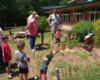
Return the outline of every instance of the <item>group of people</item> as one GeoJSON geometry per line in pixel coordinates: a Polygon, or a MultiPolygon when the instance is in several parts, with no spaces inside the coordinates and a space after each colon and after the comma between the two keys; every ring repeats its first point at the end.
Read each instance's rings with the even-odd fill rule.
{"type": "MultiPolygon", "coordinates": [[[[15,51],[15,57],[17,64],[18,69],[19,67],[19,74],[20,80],[23,80],[23,73],[25,77],[25,80],[28,80],[28,72],[29,74],[28,66],[27,62],[29,62],[29,59],[23,51],[23,50],[25,46],[25,42],[21,41],[20,40],[17,44],[17,47],[18,49],[19,50],[15,51]]],[[[12,59],[11,49],[10,48],[8,44],[7,44],[9,41],[9,36],[5,34],[3,34],[1,38],[3,42],[2,45],[3,57],[3,61],[4,61],[6,66],[7,78],[11,79],[14,78],[10,75],[10,71],[11,72],[15,71],[12,69],[10,69],[10,62],[12,59]]]]}
{"type": "Polygon", "coordinates": [[[51,27],[52,37],[51,35],[52,39],[51,44],[53,44],[53,43],[54,33],[55,35],[56,43],[59,43],[60,42],[61,32],[60,34],[61,29],[59,29],[59,23],[61,22],[61,18],[60,17],[57,13],[57,10],[55,8],[53,11],[53,14],[50,15],[47,20],[49,24],[51,27]]]}
{"type": "MultiPolygon", "coordinates": [[[[25,46],[25,42],[21,41],[20,41],[18,42],[17,43],[17,47],[18,49],[19,50],[15,51],[15,57],[17,64],[18,69],[19,67],[19,74],[20,80],[23,80],[23,73],[25,77],[25,80],[28,80],[28,75],[29,71],[28,69],[28,65],[27,61],[28,63],[30,59],[28,59],[30,58],[26,56],[25,52],[23,52],[23,50],[25,46]]],[[[29,39],[29,45],[32,52],[34,51],[34,47],[36,38],[35,37],[37,33],[38,28],[38,24],[37,21],[39,17],[36,13],[37,12],[34,12],[28,17],[27,22],[27,28],[26,26],[27,32],[26,30],[27,35],[26,35],[29,39]]],[[[11,50],[8,44],[7,44],[9,40],[9,39],[8,35],[4,34],[2,35],[2,30],[0,32],[0,37],[1,35],[3,36],[1,37],[2,41],[1,39],[0,43],[1,41],[0,46],[2,47],[3,55],[3,59],[6,65],[7,78],[11,79],[13,78],[10,74],[11,71],[15,71],[12,69],[10,69],[10,62],[12,58],[11,51],[11,50]],[[3,44],[2,42],[3,40],[3,44]]],[[[60,17],[57,13],[57,11],[58,10],[54,9],[53,14],[50,15],[47,20],[50,26],[51,26],[52,32],[52,39],[51,44],[53,44],[53,38],[55,33],[56,39],[56,43],[59,43],[60,41],[61,33],[61,29],[58,28],[59,24],[61,21],[60,17]]]]}
{"type": "MultiPolygon", "coordinates": [[[[18,43],[17,41],[17,46],[18,50],[15,51],[15,57],[17,64],[18,69],[19,67],[19,74],[20,80],[23,80],[23,73],[25,77],[25,80],[28,80],[28,72],[29,74],[28,63],[26,62],[30,62],[29,56],[28,58],[25,53],[24,51],[23,53],[23,50],[25,46],[25,42],[21,41],[19,41],[18,43]]],[[[0,50],[2,54],[3,58],[3,60],[6,66],[7,78],[11,79],[14,78],[10,75],[10,71],[11,72],[15,71],[12,69],[10,69],[10,62],[12,59],[11,50],[8,44],[7,44],[9,41],[9,36],[5,34],[2,34],[2,31],[0,27],[0,38],[1,36],[0,41],[0,50]],[[3,44],[2,42],[3,40],[3,44]]],[[[38,26],[37,21],[39,16],[35,13],[37,12],[33,12],[32,15],[29,16],[27,21],[28,21],[26,29],[28,29],[27,32],[29,36],[29,44],[32,52],[33,51],[34,51],[35,38],[38,28],[38,26]]]]}

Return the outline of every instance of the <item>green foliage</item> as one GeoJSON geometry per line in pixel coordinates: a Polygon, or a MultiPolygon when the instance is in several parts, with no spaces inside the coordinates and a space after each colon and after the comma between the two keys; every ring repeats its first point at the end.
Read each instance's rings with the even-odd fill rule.
{"type": "Polygon", "coordinates": [[[0,21],[3,23],[10,23],[17,22],[18,25],[25,25],[27,21],[27,17],[32,13],[33,9],[34,9],[30,3],[30,1],[28,0],[3,0],[1,1],[0,2],[0,6],[1,4],[0,11],[0,18],[1,20],[0,21]]]}
{"type": "Polygon", "coordinates": [[[41,31],[44,27],[46,30],[47,24],[47,18],[44,16],[40,16],[38,20],[38,24],[39,28],[38,31],[41,31]]]}
{"type": "Polygon", "coordinates": [[[84,41],[84,35],[85,37],[88,33],[92,33],[92,30],[94,30],[93,23],[91,22],[84,21],[82,22],[83,21],[79,22],[75,25],[74,26],[73,28],[72,26],[72,32],[78,36],[80,40],[80,41],[84,41]]]}
{"type": "Polygon", "coordinates": [[[70,38],[68,41],[68,48],[70,49],[74,46],[78,46],[79,44],[79,39],[76,40],[76,39],[71,40],[70,38]]]}
{"type": "Polygon", "coordinates": [[[64,77],[61,77],[61,80],[100,80],[100,75],[99,77],[100,73],[100,70],[99,72],[100,66],[100,62],[92,63],[94,62],[90,63],[89,62],[89,67],[87,64],[86,67],[83,67],[84,65],[81,66],[79,65],[73,67],[72,70],[73,71],[72,74],[67,70],[65,68],[62,72],[62,76],[64,77]]]}
{"type": "Polygon", "coordinates": [[[94,44],[96,47],[100,47],[100,20],[98,20],[94,22],[94,25],[95,29],[93,31],[95,35],[93,38],[94,40],[94,44]]]}
{"type": "Polygon", "coordinates": [[[41,15],[40,8],[43,6],[48,6],[59,5],[59,1],[61,2],[63,1],[58,0],[0,0],[0,22],[5,23],[10,23],[17,22],[18,27],[20,25],[21,26],[22,25],[26,25],[27,23],[27,19],[30,14],[34,11],[38,12],[37,13],[37,14],[41,15]]]}
{"type": "Polygon", "coordinates": [[[75,65],[73,69],[76,73],[77,72],[79,68],[77,64],[77,66],[75,65]]]}
{"type": "Polygon", "coordinates": [[[78,55],[83,58],[87,58],[90,54],[84,51],[83,53],[79,53],[78,55]]]}
{"type": "Polygon", "coordinates": [[[57,64],[56,62],[55,67],[61,69],[59,68],[63,68],[69,65],[68,63],[67,65],[67,63],[63,61],[64,62],[58,63],[57,64]]]}
{"type": "Polygon", "coordinates": [[[70,0],[60,0],[59,3],[59,5],[67,5],[70,0]]]}
{"type": "Polygon", "coordinates": [[[56,72],[54,71],[53,71],[50,73],[52,77],[55,76],[56,76],[56,72]]]}

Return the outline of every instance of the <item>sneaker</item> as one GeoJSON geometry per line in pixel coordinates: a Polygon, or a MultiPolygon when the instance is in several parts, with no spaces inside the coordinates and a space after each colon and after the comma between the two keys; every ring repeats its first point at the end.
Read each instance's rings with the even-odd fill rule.
{"type": "Polygon", "coordinates": [[[51,41],[51,44],[53,44],[53,41],[51,41]]]}
{"type": "Polygon", "coordinates": [[[34,49],[30,50],[33,52],[34,52],[34,49]]]}
{"type": "Polygon", "coordinates": [[[10,72],[14,72],[14,69],[10,69],[10,72]]]}

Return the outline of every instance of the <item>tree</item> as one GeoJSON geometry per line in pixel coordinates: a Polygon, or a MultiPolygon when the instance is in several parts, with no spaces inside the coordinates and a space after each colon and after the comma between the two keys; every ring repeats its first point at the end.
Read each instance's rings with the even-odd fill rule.
{"type": "Polygon", "coordinates": [[[67,5],[70,0],[60,0],[59,3],[59,5],[67,5]]]}

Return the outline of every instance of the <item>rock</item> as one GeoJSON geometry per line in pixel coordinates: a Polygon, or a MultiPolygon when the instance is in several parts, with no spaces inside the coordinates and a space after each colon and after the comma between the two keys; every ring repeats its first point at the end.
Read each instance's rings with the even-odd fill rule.
{"type": "Polygon", "coordinates": [[[14,43],[17,43],[19,41],[23,41],[25,40],[21,39],[18,38],[14,40],[14,43]]]}
{"type": "Polygon", "coordinates": [[[14,38],[10,38],[9,41],[12,41],[13,39],[14,38]]]}
{"type": "Polygon", "coordinates": [[[23,31],[25,32],[15,32],[13,36],[13,38],[25,38],[25,33],[27,32],[23,31]]]}
{"type": "Polygon", "coordinates": [[[12,41],[13,39],[10,35],[9,37],[9,41],[12,41]]]}
{"type": "Polygon", "coordinates": [[[48,58],[44,57],[43,56],[43,61],[47,62],[48,60],[48,58]]]}

